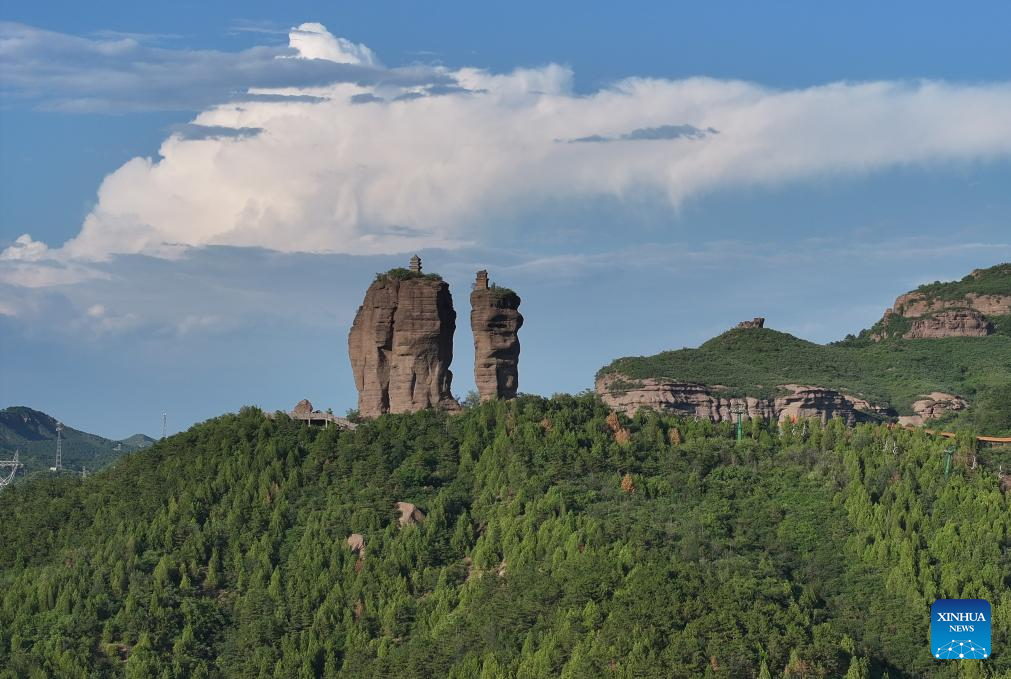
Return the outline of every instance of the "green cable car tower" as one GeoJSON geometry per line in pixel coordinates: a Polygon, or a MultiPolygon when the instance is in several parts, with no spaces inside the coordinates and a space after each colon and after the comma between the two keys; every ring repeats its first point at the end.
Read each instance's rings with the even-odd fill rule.
{"type": "Polygon", "coordinates": [[[743,440],[743,416],[747,411],[745,407],[741,405],[736,405],[731,411],[732,414],[736,415],[736,440],[739,442],[743,440]]]}

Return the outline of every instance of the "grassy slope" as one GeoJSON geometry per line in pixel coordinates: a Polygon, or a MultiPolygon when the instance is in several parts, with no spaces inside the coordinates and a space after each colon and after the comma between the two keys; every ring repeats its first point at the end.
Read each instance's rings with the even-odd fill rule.
{"type": "Polygon", "coordinates": [[[936,282],[919,286],[916,291],[922,294],[929,299],[953,300],[962,298],[968,294],[973,293],[980,295],[1006,295],[1011,294],[1011,263],[1004,263],[980,271],[977,275],[969,274],[959,281],[945,282],[936,282]]]}
{"type": "Polygon", "coordinates": [[[734,329],[707,342],[699,348],[665,352],[649,357],[618,358],[601,372],[617,371],[636,379],[658,377],[728,386],[728,394],[774,395],[777,385],[788,383],[811,384],[843,390],[878,403],[888,402],[901,413],[911,413],[910,406],[917,395],[937,390],[972,396],[981,389],[1011,382],[1011,336],[997,335],[985,338],[951,338],[939,340],[892,341],[863,345],[856,344],[820,345],[769,329],[751,330],[734,329]]]}
{"type": "MultiPolygon", "coordinates": [[[[619,358],[601,370],[601,374],[616,371],[637,379],[654,377],[728,386],[728,395],[769,396],[775,394],[777,385],[792,383],[810,384],[843,390],[878,403],[888,403],[901,414],[911,414],[911,405],[918,395],[936,391],[955,393],[973,399],[977,394],[1011,382],[1011,317],[992,317],[997,333],[987,338],[951,338],[932,340],[912,340],[890,339],[876,344],[868,339],[866,330],[860,337],[828,345],[820,345],[769,329],[731,330],[694,349],[663,352],[654,356],[619,358]]],[[[933,283],[917,289],[930,297],[957,298],[971,292],[982,294],[1011,294],[1011,265],[1003,264],[953,283],[933,283]]]]}

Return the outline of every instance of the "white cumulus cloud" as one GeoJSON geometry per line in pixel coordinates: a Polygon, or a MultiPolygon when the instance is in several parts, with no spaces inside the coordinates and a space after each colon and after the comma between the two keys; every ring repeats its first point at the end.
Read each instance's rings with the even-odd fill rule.
{"type": "Polygon", "coordinates": [[[379,65],[372,50],[362,44],[356,44],[346,39],[332,35],[321,23],[310,22],[301,24],[289,32],[289,46],[297,51],[300,58],[309,59],[320,59],[340,63],[374,65],[379,65]]]}
{"type": "MultiPolygon", "coordinates": [[[[778,184],[811,177],[856,175],[905,164],[958,162],[1011,155],[1011,83],[955,84],[940,82],[835,83],[800,89],[773,89],[750,83],[699,78],[683,80],[629,78],[590,94],[573,92],[573,72],[557,64],[497,75],[478,69],[429,69],[422,78],[386,78],[256,89],[249,100],[216,105],[199,112],[188,129],[204,133],[172,133],[162,144],[157,158],[135,158],[105,178],[79,234],[56,251],[25,236],[0,256],[11,260],[50,257],[100,261],[116,254],[139,253],[172,259],[195,247],[212,245],[255,246],[286,252],[397,253],[428,247],[451,248],[486,239],[491,215],[548,200],[579,200],[593,196],[649,197],[674,209],[694,196],[733,186],[778,184]]],[[[308,23],[290,31],[290,47],[302,59],[339,61],[385,74],[369,49],[334,36],[321,25],[308,23]]]]}
{"type": "Polygon", "coordinates": [[[16,261],[31,262],[38,261],[46,257],[48,251],[48,247],[45,243],[33,240],[30,234],[23,234],[17,238],[13,244],[0,253],[0,261],[16,261]]]}

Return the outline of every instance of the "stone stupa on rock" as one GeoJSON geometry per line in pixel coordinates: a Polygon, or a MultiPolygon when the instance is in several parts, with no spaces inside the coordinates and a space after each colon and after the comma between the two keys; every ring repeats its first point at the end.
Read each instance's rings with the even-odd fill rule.
{"type": "Polygon", "coordinates": [[[453,345],[456,317],[448,284],[436,275],[423,275],[419,256],[411,258],[410,269],[394,269],[378,276],[368,289],[354,320],[348,339],[349,354],[359,395],[358,410],[362,417],[374,417],[386,413],[408,413],[431,407],[459,411],[460,406],[451,394],[453,345]]]}

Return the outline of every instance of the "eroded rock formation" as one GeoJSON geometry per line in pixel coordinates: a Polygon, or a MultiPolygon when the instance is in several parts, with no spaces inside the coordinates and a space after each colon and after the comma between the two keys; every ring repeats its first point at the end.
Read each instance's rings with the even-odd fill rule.
{"type": "Polygon", "coordinates": [[[399,521],[400,528],[423,522],[426,518],[425,514],[412,503],[404,502],[398,502],[394,505],[400,514],[399,521]]]}
{"type": "Polygon", "coordinates": [[[379,276],[370,286],[357,313],[348,338],[349,353],[359,398],[358,409],[362,417],[373,417],[386,413],[414,412],[429,407],[456,410],[460,407],[451,394],[452,373],[449,368],[452,360],[456,317],[448,284],[437,277],[421,275],[419,260],[415,271],[398,270],[379,276]]]}
{"type": "MultiPolygon", "coordinates": [[[[886,310],[882,319],[881,330],[872,335],[872,339],[879,341],[887,337],[900,336],[905,339],[928,339],[961,336],[982,337],[994,333],[994,326],[986,316],[1011,315],[1011,295],[985,295],[970,293],[958,298],[929,297],[922,292],[913,291],[899,296],[892,307],[886,310]],[[895,323],[899,318],[912,320],[909,325],[895,323]]],[[[973,277],[978,277],[979,272],[973,272],[973,277]]]]}
{"type": "Polygon", "coordinates": [[[518,310],[521,300],[513,291],[503,288],[489,287],[487,271],[478,271],[471,297],[471,325],[474,337],[475,355],[475,382],[482,401],[498,398],[503,399],[515,398],[518,387],[518,362],[520,351],[518,332],[523,323],[523,317],[518,310]]]}
{"type": "Polygon", "coordinates": [[[358,533],[352,533],[347,539],[348,546],[351,552],[364,557],[365,549],[365,544],[364,537],[358,533]]]}
{"type": "Polygon", "coordinates": [[[941,392],[933,392],[928,395],[923,396],[912,404],[912,408],[915,414],[911,416],[904,416],[897,418],[900,425],[920,426],[930,420],[941,417],[949,413],[963,410],[968,408],[968,401],[958,396],[941,392]]]}
{"type": "Polygon", "coordinates": [[[747,320],[740,322],[736,327],[740,329],[745,329],[764,328],[765,320],[767,320],[763,317],[755,317],[754,319],[749,321],[747,320]]]}
{"type": "Polygon", "coordinates": [[[911,328],[902,335],[904,339],[927,339],[962,336],[969,337],[983,337],[993,333],[993,325],[978,311],[967,309],[961,310],[949,310],[913,320],[911,328]]]}
{"type": "Polygon", "coordinates": [[[774,419],[779,421],[812,417],[825,421],[839,416],[849,424],[876,419],[875,415],[884,414],[885,410],[862,399],[822,387],[798,385],[780,385],[787,393],[775,398],[733,397],[720,395],[717,388],[699,384],[653,379],[633,379],[618,373],[609,373],[598,377],[595,387],[605,404],[632,417],[640,407],[704,418],[716,422],[735,419],[734,410],[744,409],[746,419],[774,419]]]}
{"type": "Polygon", "coordinates": [[[893,309],[896,313],[908,318],[918,317],[952,308],[967,308],[985,315],[1011,315],[1011,296],[1005,295],[982,295],[974,293],[969,293],[958,299],[929,298],[922,293],[916,291],[901,295],[896,299],[893,309]]]}

